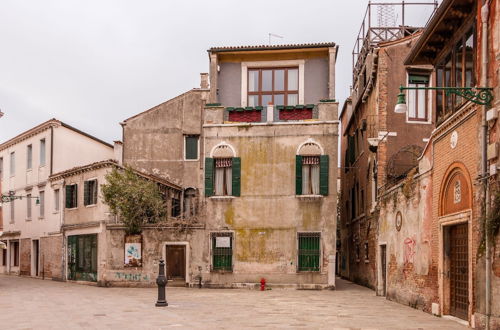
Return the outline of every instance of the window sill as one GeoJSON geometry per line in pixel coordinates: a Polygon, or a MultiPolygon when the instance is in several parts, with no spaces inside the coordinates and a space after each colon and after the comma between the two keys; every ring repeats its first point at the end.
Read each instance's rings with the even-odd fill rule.
{"type": "Polygon", "coordinates": [[[54,210],[56,211],[52,211],[52,214],[58,214],[59,212],[59,210],[54,210]]]}
{"type": "Polygon", "coordinates": [[[197,162],[201,159],[197,158],[199,159],[184,159],[184,161],[189,162],[197,162]]]}
{"type": "Polygon", "coordinates": [[[364,262],[365,264],[370,262],[369,259],[365,259],[364,262]]]}
{"type": "Polygon", "coordinates": [[[44,220],[44,217],[38,217],[38,220],[44,220]]]}
{"type": "Polygon", "coordinates": [[[86,208],[92,208],[97,206],[97,204],[88,204],[90,205],[85,205],[86,208]]]}
{"type": "Polygon", "coordinates": [[[212,200],[219,200],[224,201],[224,200],[228,201],[237,198],[234,196],[210,196],[209,199],[212,200]]]}
{"type": "Polygon", "coordinates": [[[308,273],[321,273],[321,270],[297,270],[297,273],[301,274],[308,273]]]}
{"type": "Polygon", "coordinates": [[[26,218],[25,221],[32,221],[32,219],[30,218],[26,218]]]}
{"type": "Polygon", "coordinates": [[[233,270],[217,270],[213,269],[212,268],[211,273],[218,273],[222,274],[227,273],[233,273],[233,270]]]}
{"type": "Polygon", "coordinates": [[[308,201],[318,201],[324,198],[324,196],[322,195],[296,195],[296,199],[297,198],[301,200],[308,201]]]}
{"type": "Polygon", "coordinates": [[[68,211],[75,210],[79,208],[77,207],[74,207],[70,208],[64,208],[68,211]]]}

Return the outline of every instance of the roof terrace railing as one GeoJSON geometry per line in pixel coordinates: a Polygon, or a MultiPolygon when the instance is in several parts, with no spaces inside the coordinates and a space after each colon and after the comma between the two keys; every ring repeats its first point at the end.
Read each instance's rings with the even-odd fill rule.
{"type": "Polygon", "coordinates": [[[352,52],[353,78],[353,87],[361,70],[369,50],[380,42],[393,41],[404,37],[413,34],[424,26],[423,22],[427,22],[438,7],[438,2],[435,0],[431,2],[405,2],[405,1],[394,3],[380,2],[369,2],[352,52]],[[427,15],[427,20],[421,18],[427,15]],[[400,10],[395,9],[400,6],[400,10]],[[409,7],[412,7],[411,11],[409,7]]]}

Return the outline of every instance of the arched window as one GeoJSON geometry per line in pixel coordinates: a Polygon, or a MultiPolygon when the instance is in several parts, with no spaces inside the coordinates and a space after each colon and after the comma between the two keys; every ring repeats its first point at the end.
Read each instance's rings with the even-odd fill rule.
{"type": "Polygon", "coordinates": [[[328,155],[323,155],[323,150],[319,144],[311,140],[309,140],[298,147],[296,161],[296,195],[328,195],[328,172],[329,168],[328,161],[328,155]]]}
{"type": "Polygon", "coordinates": [[[235,156],[235,151],[231,146],[225,143],[221,143],[213,148],[211,153],[211,157],[205,159],[205,197],[214,196],[240,196],[240,158],[235,156]]]}

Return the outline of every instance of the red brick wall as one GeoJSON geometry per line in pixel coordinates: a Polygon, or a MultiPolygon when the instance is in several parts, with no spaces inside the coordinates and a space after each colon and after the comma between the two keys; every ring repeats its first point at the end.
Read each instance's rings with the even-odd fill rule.
{"type": "Polygon", "coordinates": [[[280,110],[279,115],[279,119],[282,120],[303,120],[312,119],[312,109],[296,109],[292,110],[280,110]]]}
{"type": "Polygon", "coordinates": [[[260,122],[261,120],[261,111],[255,110],[247,110],[245,111],[230,111],[229,113],[228,120],[234,122],[260,122]]]}

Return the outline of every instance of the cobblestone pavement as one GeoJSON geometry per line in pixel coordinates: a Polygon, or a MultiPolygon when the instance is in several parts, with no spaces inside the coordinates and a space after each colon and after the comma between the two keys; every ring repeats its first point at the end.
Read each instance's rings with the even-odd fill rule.
{"type": "Polygon", "coordinates": [[[261,327],[266,329],[281,328],[345,329],[465,329],[467,328],[453,321],[445,320],[375,296],[373,291],[342,280],[337,281],[338,290],[310,291],[287,289],[274,289],[263,292],[245,289],[209,289],[167,288],[168,307],[159,308],[155,306],[157,290],[153,288],[103,288],[77,284],[0,275],[0,329],[77,329],[81,328],[116,329],[157,329],[174,328],[235,329],[261,327]]]}

